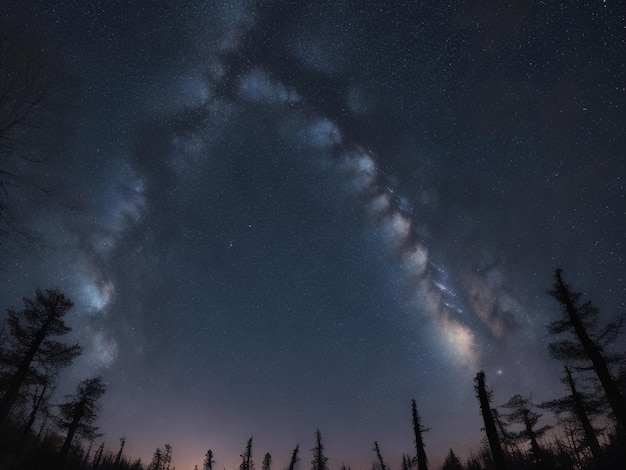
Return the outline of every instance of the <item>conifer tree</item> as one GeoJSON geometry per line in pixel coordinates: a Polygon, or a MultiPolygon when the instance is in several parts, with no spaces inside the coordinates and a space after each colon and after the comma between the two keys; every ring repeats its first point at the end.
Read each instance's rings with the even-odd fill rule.
{"type": "Polygon", "coordinates": [[[152,462],[148,465],[147,470],[170,470],[170,467],[172,459],[172,446],[167,443],[164,446],[165,451],[162,451],[161,448],[157,448],[153,456],[152,462]]]}
{"type": "Polygon", "coordinates": [[[541,407],[548,409],[559,417],[565,414],[568,420],[575,420],[578,424],[583,433],[582,443],[589,448],[594,458],[599,459],[602,453],[600,445],[596,436],[597,432],[592,423],[593,416],[599,415],[602,411],[603,406],[602,402],[592,395],[578,390],[576,383],[569,367],[565,366],[565,377],[560,380],[568,387],[570,394],[564,397],[543,403],[541,407]]]}
{"type": "Polygon", "coordinates": [[[165,447],[165,452],[163,456],[162,465],[164,470],[170,470],[171,463],[172,459],[172,446],[167,443],[163,446],[165,447]]]}
{"type": "Polygon", "coordinates": [[[480,461],[480,460],[477,456],[472,453],[470,453],[470,455],[467,460],[465,464],[465,469],[468,470],[483,470],[484,468],[480,461]]]}
{"type": "Polygon", "coordinates": [[[443,463],[442,470],[463,470],[463,466],[461,462],[451,448],[443,463]]]}
{"type": "Polygon", "coordinates": [[[428,462],[423,441],[422,433],[428,431],[429,429],[423,426],[420,421],[421,419],[417,410],[416,402],[413,398],[412,403],[412,420],[414,435],[414,441],[416,448],[416,454],[417,470],[428,470],[428,462]]]}
{"type": "Polygon", "coordinates": [[[513,434],[508,431],[500,416],[500,414],[496,408],[491,408],[492,413],[494,422],[496,426],[498,432],[498,436],[501,444],[504,448],[505,453],[511,451],[512,449],[514,437],[513,434]]]}
{"type": "Polygon", "coordinates": [[[94,458],[93,467],[94,470],[98,470],[103,455],[104,447],[104,442],[103,440],[98,448],[98,449],[94,458]]]}
{"type": "Polygon", "coordinates": [[[409,455],[403,453],[402,455],[401,470],[410,470],[413,468],[413,464],[412,460],[409,455]]]}
{"type": "Polygon", "coordinates": [[[271,470],[272,458],[270,453],[268,451],[264,456],[262,463],[262,470],[271,470]]]}
{"type": "Polygon", "coordinates": [[[140,457],[133,462],[133,463],[130,468],[132,470],[143,470],[144,468],[140,457]]]}
{"type": "Polygon", "coordinates": [[[7,322],[10,334],[1,352],[0,361],[7,374],[5,378],[6,386],[4,393],[0,399],[0,426],[6,421],[16,401],[23,386],[30,383],[42,383],[46,375],[52,375],[71,363],[74,358],[80,354],[81,348],[77,345],[70,346],[52,339],[56,336],[62,336],[70,332],[71,328],[66,325],[64,319],[65,314],[72,308],[73,304],[64,294],[55,290],[37,291],[34,300],[23,298],[24,308],[18,312],[13,309],[8,310],[7,322]]]}
{"type": "Polygon", "coordinates": [[[120,463],[123,451],[124,446],[125,446],[126,439],[127,438],[123,437],[121,438],[120,439],[120,448],[117,454],[115,462],[115,466],[118,467],[120,463]]]}
{"type": "Polygon", "coordinates": [[[250,437],[247,442],[245,452],[239,456],[242,458],[242,462],[240,465],[240,470],[254,470],[254,463],[252,459],[252,447],[253,439],[254,438],[250,437]]]}
{"type": "Polygon", "coordinates": [[[532,452],[536,461],[540,461],[543,457],[543,452],[537,440],[550,429],[550,426],[544,426],[538,429],[536,427],[542,415],[541,415],[532,410],[536,406],[531,402],[530,398],[526,398],[516,393],[503,407],[511,411],[504,416],[510,424],[518,424],[522,425],[523,429],[517,433],[512,434],[513,440],[529,440],[532,452]]]}
{"type": "Polygon", "coordinates": [[[214,454],[212,450],[210,449],[206,452],[203,466],[203,470],[212,470],[213,468],[213,463],[215,463],[216,462],[212,459],[214,458],[214,454]]]}
{"type": "Polygon", "coordinates": [[[491,398],[491,393],[487,391],[485,381],[485,373],[481,370],[476,376],[475,381],[476,383],[475,388],[480,405],[482,415],[488,440],[496,470],[506,470],[505,457],[501,447],[493,417],[490,404],[491,398]]]}
{"type": "Polygon", "coordinates": [[[561,305],[562,317],[549,326],[549,332],[557,336],[567,332],[574,336],[575,340],[566,339],[553,342],[549,346],[550,352],[555,358],[569,362],[575,362],[582,363],[594,371],[600,382],[617,421],[623,432],[626,432],[626,399],[622,394],[609,368],[609,364],[620,357],[611,354],[605,350],[617,337],[621,332],[623,317],[618,318],[610,322],[599,331],[597,324],[598,311],[589,301],[581,303],[581,293],[571,291],[569,286],[562,280],[562,272],[559,268],[555,273],[555,281],[553,289],[550,293],[561,305]]]}
{"type": "Polygon", "coordinates": [[[42,388],[37,387],[32,396],[32,407],[26,424],[23,429],[20,437],[16,445],[16,451],[18,451],[22,448],[31,432],[32,427],[37,417],[41,410],[47,411],[49,395],[49,379],[46,375],[42,388]]]}
{"type": "Polygon", "coordinates": [[[87,467],[88,461],[89,463],[89,458],[91,455],[91,451],[93,446],[94,440],[92,439],[89,440],[89,445],[85,454],[83,458],[83,466],[87,467]]]}
{"type": "Polygon", "coordinates": [[[316,445],[312,450],[313,454],[312,465],[312,470],[328,470],[327,464],[328,458],[324,454],[324,447],[322,442],[321,433],[318,428],[316,431],[316,445]]]}
{"type": "Polygon", "coordinates": [[[163,454],[160,448],[157,448],[154,453],[153,458],[151,462],[148,467],[148,470],[162,470],[163,468],[162,463],[163,465],[163,454]]]}
{"type": "Polygon", "coordinates": [[[388,470],[388,468],[384,462],[379,446],[377,441],[375,441],[373,450],[374,450],[376,455],[377,461],[376,468],[379,470],[388,470]]]}
{"type": "Polygon", "coordinates": [[[97,414],[100,409],[99,399],[107,390],[100,377],[90,379],[83,380],[78,386],[76,394],[69,397],[69,401],[60,405],[59,406],[60,415],[57,419],[57,426],[67,429],[67,434],[59,455],[59,461],[61,465],[65,460],[69,451],[74,436],[77,435],[91,440],[97,436],[97,427],[92,424],[97,418],[97,414]]]}
{"type": "Polygon", "coordinates": [[[295,465],[301,460],[298,456],[299,452],[299,444],[293,449],[288,470],[295,470],[295,465]]]}

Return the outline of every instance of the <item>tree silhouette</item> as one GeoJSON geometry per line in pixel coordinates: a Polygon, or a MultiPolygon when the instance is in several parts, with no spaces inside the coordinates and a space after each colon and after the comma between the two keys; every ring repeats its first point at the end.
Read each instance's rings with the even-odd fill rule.
{"type": "Polygon", "coordinates": [[[214,458],[214,454],[212,450],[210,449],[208,450],[207,450],[203,464],[203,470],[212,470],[213,468],[213,463],[215,463],[216,462],[212,459],[214,458]]]}
{"type": "Polygon", "coordinates": [[[94,439],[97,435],[98,427],[93,425],[98,416],[101,407],[99,400],[105,392],[106,388],[100,377],[83,380],[78,386],[75,394],[68,397],[69,401],[60,405],[59,406],[60,415],[57,419],[57,425],[61,428],[67,429],[67,434],[59,454],[59,464],[62,465],[66,458],[73,440],[76,435],[89,439],[94,439]]]}
{"type": "Polygon", "coordinates": [[[445,459],[441,470],[463,470],[463,466],[459,458],[458,458],[451,448],[448,454],[445,459]]]}
{"type": "Polygon", "coordinates": [[[50,380],[46,377],[42,387],[37,387],[32,396],[32,407],[27,421],[23,429],[20,437],[16,445],[16,450],[19,451],[23,446],[31,432],[32,427],[38,415],[41,410],[47,411],[47,401],[50,395],[49,392],[50,380]]]}
{"type": "Polygon", "coordinates": [[[147,470],[169,470],[172,458],[172,446],[167,443],[164,445],[165,451],[164,453],[160,448],[157,448],[153,456],[152,462],[148,465],[147,470]]]}
{"type": "Polygon", "coordinates": [[[117,454],[115,461],[115,467],[118,467],[120,464],[121,459],[123,452],[124,447],[126,442],[126,438],[125,437],[121,437],[123,438],[120,438],[120,448],[117,454]]]}
{"type": "Polygon", "coordinates": [[[490,404],[491,398],[491,392],[487,392],[485,381],[485,372],[479,371],[475,378],[475,388],[480,405],[481,411],[483,418],[488,441],[495,466],[497,470],[505,470],[506,466],[505,457],[501,447],[493,417],[490,404]]]}
{"type": "Polygon", "coordinates": [[[91,467],[95,470],[99,467],[104,451],[104,440],[100,445],[97,450],[94,458],[93,467],[91,467]]]}
{"type": "Polygon", "coordinates": [[[318,428],[316,431],[316,443],[315,448],[311,449],[313,453],[312,466],[312,470],[328,470],[327,464],[328,458],[324,454],[324,447],[322,442],[321,433],[318,428]]]}
{"type": "Polygon", "coordinates": [[[511,451],[513,446],[514,437],[512,433],[508,431],[505,424],[501,418],[499,412],[496,407],[491,409],[494,422],[498,431],[498,435],[501,445],[504,446],[505,453],[511,451]]]}
{"type": "Polygon", "coordinates": [[[0,399],[0,425],[6,421],[22,387],[29,383],[42,383],[45,377],[54,376],[61,368],[70,364],[74,358],[80,354],[81,349],[77,344],[70,346],[52,339],[50,337],[63,336],[72,330],[64,322],[64,315],[72,308],[73,304],[65,295],[55,290],[37,291],[34,300],[23,298],[24,308],[18,312],[9,308],[7,322],[10,334],[1,352],[1,361],[7,372],[5,392],[0,399]]]}
{"type": "Polygon", "coordinates": [[[165,453],[163,456],[162,463],[164,470],[170,470],[170,467],[172,459],[172,446],[167,443],[164,445],[165,449],[165,453]]]}
{"type": "Polygon", "coordinates": [[[250,437],[247,442],[246,447],[244,453],[239,456],[242,458],[242,462],[240,465],[240,470],[254,470],[254,463],[252,459],[252,444],[254,438],[250,437]]]}
{"type": "Polygon", "coordinates": [[[485,467],[481,464],[479,457],[472,453],[471,452],[466,462],[465,467],[466,470],[484,470],[485,467]]]}
{"type": "MultiPolygon", "coordinates": [[[[31,200],[38,194],[55,199],[53,187],[46,179],[48,172],[41,171],[41,164],[49,159],[53,147],[57,153],[63,150],[58,141],[62,135],[63,123],[73,86],[71,76],[64,67],[60,54],[52,54],[49,39],[40,34],[33,34],[4,21],[0,25],[0,247],[6,239],[21,243],[33,244],[38,240],[35,236],[13,221],[19,208],[15,207],[23,200],[31,200]]],[[[68,205],[57,199],[61,204],[68,205]]]]}
{"type": "Polygon", "coordinates": [[[163,468],[162,464],[163,458],[163,454],[160,448],[157,448],[154,453],[153,458],[151,462],[148,466],[147,470],[162,470],[163,468]]]}
{"type": "Polygon", "coordinates": [[[589,301],[581,303],[581,293],[571,291],[569,286],[562,280],[562,270],[557,269],[555,273],[555,281],[553,289],[550,293],[561,305],[562,318],[551,323],[549,330],[550,334],[559,335],[565,333],[573,334],[577,341],[566,339],[553,342],[548,347],[553,357],[570,362],[583,363],[596,373],[617,421],[623,432],[626,432],[626,401],[610,371],[609,364],[612,360],[620,358],[605,352],[605,348],[613,342],[620,333],[623,322],[623,316],[609,322],[603,329],[598,329],[597,322],[598,311],[589,301]]]}
{"type": "Polygon", "coordinates": [[[423,426],[420,421],[420,417],[416,405],[416,401],[412,398],[412,422],[414,434],[414,441],[416,449],[416,454],[417,470],[428,470],[428,462],[423,441],[422,433],[429,430],[423,426]]]}
{"type": "Polygon", "coordinates": [[[566,415],[570,421],[575,420],[579,425],[583,433],[582,443],[589,448],[594,458],[599,459],[602,453],[601,448],[596,435],[597,433],[592,424],[592,417],[599,415],[602,411],[603,406],[602,402],[592,395],[578,390],[570,369],[566,365],[565,370],[565,377],[561,379],[562,383],[566,384],[571,394],[564,397],[546,402],[541,405],[544,408],[548,409],[558,416],[566,415]]]}
{"type": "Polygon", "coordinates": [[[373,450],[375,451],[377,462],[375,466],[378,470],[387,470],[388,468],[384,462],[379,446],[377,441],[375,441],[373,450]]]}
{"type": "Polygon", "coordinates": [[[520,431],[512,434],[513,440],[529,440],[532,452],[536,461],[542,460],[543,456],[543,452],[537,440],[549,430],[550,426],[546,426],[536,429],[538,422],[542,415],[539,414],[532,410],[537,406],[531,402],[530,398],[526,398],[516,393],[505,405],[501,406],[511,411],[504,414],[509,424],[520,424],[524,428],[520,431]]]}
{"type": "Polygon", "coordinates": [[[299,452],[299,444],[293,449],[288,470],[295,470],[295,465],[301,460],[298,456],[299,452]]]}
{"type": "Polygon", "coordinates": [[[270,453],[268,451],[264,456],[262,463],[262,470],[271,470],[272,458],[270,453]]]}
{"type": "Polygon", "coordinates": [[[411,470],[413,467],[413,462],[410,456],[406,454],[403,453],[402,456],[401,466],[401,470],[411,470]]]}

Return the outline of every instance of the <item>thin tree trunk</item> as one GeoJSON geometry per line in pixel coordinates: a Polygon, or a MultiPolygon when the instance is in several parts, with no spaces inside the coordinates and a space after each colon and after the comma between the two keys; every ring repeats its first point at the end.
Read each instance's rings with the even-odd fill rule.
{"type": "Polygon", "coordinates": [[[500,444],[490,405],[489,396],[485,387],[485,375],[482,371],[477,374],[476,379],[477,384],[476,389],[484,422],[485,428],[496,470],[506,470],[506,466],[505,457],[500,444]]]}
{"type": "Polygon", "coordinates": [[[0,425],[4,424],[7,419],[12,408],[19,394],[19,391],[25,379],[31,364],[41,344],[46,336],[48,327],[52,319],[51,315],[42,326],[30,346],[27,352],[20,362],[17,370],[10,380],[5,393],[0,399],[0,425]]]}
{"type": "Polygon", "coordinates": [[[78,403],[72,421],[69,426],[67,435],[58,456],[58,462],[59,468],[62,466],[66,459],[70,449],[72,442],[81,420],[84,415],[84,403],[78,403]]]}
{"type": "Polygon", "coordinates": [[[556,271],[556,291],[558,295],[557,299],[564,305],[570,320],[585,352],[591,362],[601,384],[604,390],[608,401],[614,413],[619,426],[621,427],[622,431],[626,431],[626,400],[621,394],[617,385],[611,375],[606,362],[597,346],[589,336],[572,301],[571,294],[568,287],[562,279],[560,270],[556,271]]]}
{"type": "Polygon", "coordinates": [[[34,402],[33,407],[26,425],[24,429],[16,446],[16,452],[19,452],[23,446],[31,430],[37,415],[40,406],[47,389],[47,383],[45,383],[42,391],[40,395],[36,397],[34,402]]]}
{"type": "Polygon", "coordinates": [[[565,371],[567,376],[569,386],[571,391],[575,406],[575,413],[581,424],[585,435],[585,442],[589,447],[594,458],[599,458],[602,452],[594,430],[589,419],[584,406],[582,398],[579,392],[577,391],[574,380],[568,367],[565,367],[565,371]]]}
{"type": "Polygon", "coordinates": [[[417,470],[428,470],[428,462],[422,435],[422,426],[420,422],[420,418],[417,409],[415,400],[413,398],[412,403],[412,418],[414,434],[416,449],[417,466],[417,470]]]}

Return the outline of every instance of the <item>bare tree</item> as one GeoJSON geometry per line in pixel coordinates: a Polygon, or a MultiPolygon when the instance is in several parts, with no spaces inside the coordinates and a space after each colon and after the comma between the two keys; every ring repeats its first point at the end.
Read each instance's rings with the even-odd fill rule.
{"type": "Polygon", "coordinates": [[[31,201],[41,196],[64,205],[73,205],[59,196],[59,185],[50,181],[50,166],[43,172],[41,164],[64,151],[60,142],[66,126],[64,120],[74,87],[71,76],[64,67],[60,55],[54,53],[52,44],[42,33],[34,34],[5,23],[0,26],[0,246],[7,238],[21,244],[33,243],[37,240],[35,236],[15,221],[21,200],[31,201]]]}

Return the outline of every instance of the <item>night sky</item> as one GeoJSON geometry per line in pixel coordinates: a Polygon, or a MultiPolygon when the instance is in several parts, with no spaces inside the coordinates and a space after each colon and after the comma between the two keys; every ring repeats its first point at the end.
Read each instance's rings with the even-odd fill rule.
{"type": "Polygon", "coordinates": [[[0,308],[17,307],[38,288],[59,288],[77,304],[67,319],[85,352],[61,377],[58,394],[71,392],[79,380],[101,373],[108,387],[99,421],[106,445],[116,452],[119,437],[127,437],[126,454],[148,462],[157,446],[173,445],[173,463],[180,470],[201,466],[206,449],[214,449],[218,469],[237,469],[247,439],[253,435],[256,465],[270,451],[277,470],[287,467],[292,448],[301,444],[301,469],[309,468],[316,429],[320,428],[332,470],[345,463],[356,469],[370,469],[374,440],[395,469],[403,453],[413,453],[410,407],[414,397],[428,432],[424,438],[430,462],[440,464],[451,446],[462,457],[481,448],[482,424],[472,378],[483,368],[497,406],[518,392],[538,402],[564,395],[560,363],[548,357],[546,325],[558,317],[558,305],[548,294],[555,268],[563,267],[565,280],[595,303],[605,317],[626,310],[626,20],[617,0],[575,2],[470,0],[456,2],[334,1],[3,1],[3,23],[46,38],[47,50],[70,75],[72,97],[37,146],[49,145],[50,160],[28,167],[31,176],[51,189],[52,195],[11,196],[12,217],[46,242],[41,250],[3,241],[0,268],[0,308]]]}

